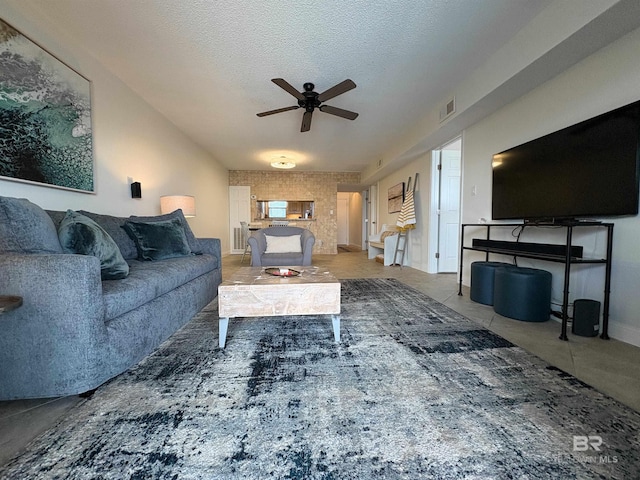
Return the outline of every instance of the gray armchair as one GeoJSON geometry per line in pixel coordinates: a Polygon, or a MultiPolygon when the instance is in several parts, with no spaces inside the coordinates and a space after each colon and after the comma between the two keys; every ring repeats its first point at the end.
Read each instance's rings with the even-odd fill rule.
{"type": "Polygon", "coordinates": [[[307,266],[311,265],[312,253],[313,246],[315,242],[315,238],[313,234],[310,230],[298,227],[279,226],[264,228],[253,232],[248,241],[251,248],[251,266],[307,266]],[[300,248],[291,249],[296,251],[280,251],[284,249],[277,247],[292,242],[297,243],[297,239],[292,239],[291,236],[300,236],[300,248]],[[268,248],[266,236],[273,237],[285,237],[279,246],[279,241],[272,241],[268,248]]]}

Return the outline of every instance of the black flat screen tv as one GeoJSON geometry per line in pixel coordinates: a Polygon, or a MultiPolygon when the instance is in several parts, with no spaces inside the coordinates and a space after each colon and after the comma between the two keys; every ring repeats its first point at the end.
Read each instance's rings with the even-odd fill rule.
{"type": "Polygon", "coordinates": [[[539,222],[557,222],[577,220],[587,217],[595,218],[638,214],[639,200],[640,144],[640,101],[638,101],[499,153],[493,156],[492,216],[494,220],[512,219],[539,222]]]}

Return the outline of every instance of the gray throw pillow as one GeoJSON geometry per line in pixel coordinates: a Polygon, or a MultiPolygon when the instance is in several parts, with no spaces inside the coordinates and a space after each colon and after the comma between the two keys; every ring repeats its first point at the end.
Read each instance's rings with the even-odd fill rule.
{"type": "Polygon", "coordinates": [[[175,219],[179,219],[183,227],[186,238],[192,253],[196,254],[200,254],[202,250],[198,240],[193,233],[181,209],[178,209],[168,214],[153,216],[130,216],[128,220],[135,222],[143,222],[147,223],[158,222],[175,219]]]}
{"type": "Polygon", "coordinates": [[[59,227],[58,234],[64,253],[70,253],[95,256],[100,260],[102,280],[112,280],[125,278],[129,272],[129,266],[124,259],[116,243],[102,227],[89,218],[72,210],[68,210],[59,227]]]}
{"type": "Polygon", "coordinates": [[[159,260],[184,256],[191,255],[192,252],[186,237],[184,228],[179,218],[174,218],[169,220],[150,222],[126,221],[123,227],[136,244],[138,251],[138,260],[159,260]]]}
{"type": "Polygon", "coordinates": [[[0,197],[0,251],[16,253],[34,253],[38,254],[49,253],[62,253],[55,226],[51,218],[42,208],[26,199],[22,198],[0,197]]]}
{"type": "Polygon", "coordinates": [[[93,213],[83,210],[79,210],[78,213],[83,214],[94,221],[99,225],[108,233],[118,246],[122,255],[126,259],[135,259],[137,256],[137,250],[134,242],[123,229],[122,226],[127,219],[126,217],[119,217],[110,215],[93,213]]]}

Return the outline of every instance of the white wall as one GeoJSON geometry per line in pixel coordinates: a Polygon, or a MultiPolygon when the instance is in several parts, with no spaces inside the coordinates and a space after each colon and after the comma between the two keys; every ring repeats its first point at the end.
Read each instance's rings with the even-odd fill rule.
{"type": "Polygon", "coordinates": [[[171,123],[145,102],[62,32],[56,31],[54,25],[22,3],[14,0],[0,0],[2,19],[92,81],[92,125],[93,129],[95,194],[86,194],[0,179],[0,195],[26,198],[47,209],[84,209],[100,213],[119,215],[150,215],[159,213],[159,196],[169,194],[187,194],[196,196],[197,217],[188,220],[197,236],[221,238],[223,252],[228,252],[228,172],[211,156],[182,133],[171,123]],[[142,199],[131,199],[128,177],[142,183],[142,199]]]}
{"type": "MultiPolygon", "coordinates": [[[[640,99],[640,63],[636,61],[640,46],[640,28],[587,58],[561,74],[466,130],[463,156],[462,223],[477,223],[480,218],[491,219],[491,159],[493,154],[607,111],[640,99]],[[477,195],[471,194],[475,185],[477,195]]],[[[640,257],[638,247],[640,235],[640,217],[615,219],[610,316],[610,336],[640,346],[640,297],[637,292],[640,286],[640,257]]],[[[573,268],[570,300],[581,298],[590,298],[602,301],[604,266],[573,268]]],[[[602,234],[595,237],[576,233],[576,243],[585,245],[585,255],[601,257],[605,242],[602,234]]],[[[547,230],[536,232],[525,230],[522,241],[545,241],[551,243],[563,243],[564,232],[547,230]]],[[[562,301],[562,273],[560,265],[541,263],[537,266],[554,272],[553,301],[562,301]]],[[[470,261],[478,259],[471,253],[465,254],[464,281],[468,286],[470,261]]],[[[532,261],[520,260],[521,265],[535,265],[532,261]]],[[[466,241],[475,236],[470,234],[466,241]]]]}
{"type": "Polygon", "coordinates": [[[415,183],[415,193],[414,200],[416,211],[416,228],[409,233],[409,247],[406,252],[410,266],[422,271],[427,271],[428,266],[429,236],[429,220],[431,172],[431,158],[430,153],[417,159],[393,173],[378,182],[379,193],[377,225],[381,228],[383,224],[396,225],[399,213],[388,213],[388,189],[400,182],[405,182],[405,189],[409,178],[412,178],[412,188],[415,183]],[[418,173],[418,179],[416,183],[416,173],[418,173]]]}
{"type": "Polygon", "coordinates": [[[555,0],[469,76],[451,84],[451,91],[440,100],[439,105],[430,110],[425,110],[423,118],[409,132],[403,132],[404,138],[390,146],[382,158],[375,159],[362,173],[362,183],[373,183],[419,157],[455,138],[462,131],[537,86],[568,68],[631,29],[638,17],[637,8],[631,5],[633,0],[555,0]],[[440,108],[454,96],[456,112],[444,122],[439,121],[440,108]]]}
{"type": "MultiPolygon", "coordinates": [[[[462,223],[478,223],[481,218],[491,222],[491,185],[492,181],[491,160],[495,153],[640,99],[640,63],[635,60],[640,49],[640,28],[605,47],[487,117],[475,123],[464,131],[462,191],[462,223]]],[[[615,218],[609,333],[611,337],[640,346],[640,296],[636,294],[640,287],[640,257],[638,247],[640,235],[640,217],[615,218]]],[[[427,272],[429,244],[430,172],[431,152],[427,151],[419,158],[379,180],[378,225],[385,223],[395,224],[397,214],[387,214],[387,189],[420,171],[420,178],[416,192],[417,228],[412,234],[409,252],[412,267],[427,272]]],[[[602,301],[604,286],[604,266],[575,266],[572,267],[570,301],[580,298],[590,298],[602,301]]],[[[603,258],[605,241],[604,232],[593,235],[577,230],[574,234],[574,243],[584,246],[586,256],[603,258]]],[[[562,303],[563,269],[562,264],[538,263],[520,258],[519,264],[543,268],[553,272],[553,302],[562,303]]],[[[565,230],[542,230],[526,229],[521,241],[564,243],[565,230]]],[[[465,252],[464,283],[469,286],[470,262],[485,257],[475,252],[465,252]]],[[[474,235],[470,231],[465,241],[469,243],[474,235]]],[[[503,238],[508,239],[511,230],[507,230],[503,238]]]]}

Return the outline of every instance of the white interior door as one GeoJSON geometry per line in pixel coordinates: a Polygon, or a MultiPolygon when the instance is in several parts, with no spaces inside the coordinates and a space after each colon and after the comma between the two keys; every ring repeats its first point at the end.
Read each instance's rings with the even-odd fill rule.
{"type": "Polygon", "coordinates": [[[365,190],[361,192],[362,202],[362,210],[361,215],[362,221],[361,230],[361,246],[362,250],[367,250],[368,246],[368,238],[370,209],[369,202],[369,190],[365,190]]]}
{"type": "Polygon", "coordinates": [[[378,219],[377,208],[378,197],[377,190],[377,185],[373,185],[369,187],[368,206],[369,207],[368,224],[369,231],[368,232],[367,239],[368,241],[368,236],[378,234],[377,217],[378,219]]]}
{"type": "Polygon", "coordinates": [[[349,200],[350,194],[347,192],[338,192],[337,201],[337,245],[348,245],[349,241],[349,200]]]}
{"type": "Polygon", "coordinates": [[[458,267],[459,250],[460,212],[461,153],[462,142],[460,138],[442,147],[440,154],[440,186],[438,232],[438,273],[456,272],[458,267]]]}
{"type": "Polygon", "coordinates": [[[251,222],[251,209],[250,186],[229,186],[229,219],[230,223],[229,227],[230,237],[231,253],[240,254],[244,252],[246,239],[243,239],[240,222],[242,221],[251,222]]]}

